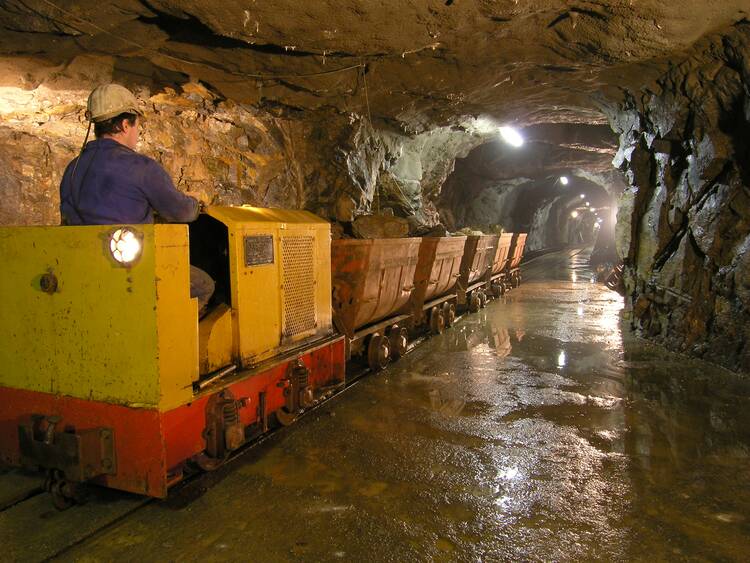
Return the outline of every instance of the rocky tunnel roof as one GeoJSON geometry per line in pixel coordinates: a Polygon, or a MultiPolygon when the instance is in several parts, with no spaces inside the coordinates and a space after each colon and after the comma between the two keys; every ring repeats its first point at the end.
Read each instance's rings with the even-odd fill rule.
{"type": "MultiPolygon", "coordinates": [[[[295,0],[259,1],[133,0],[86,2],[75,0],[7,0],[0,5],[0,54],[61,65],[69,64],[77,55],[94,53],[117,56],[116,78],[125,83],[175,83],[199,80],[224,97],[283,110],[327,108],[373,116],[408,131],[419,131],[432,125],[450,123],[459,116],[486,114],[503,121],[604,123],[596,107],[596,99],[611,89],[638,85],[664,71],[668,57],[686,50],[708,33],[747,19],[750,13],[747,0],[661,2],[656,0],[607,0],[603,1],[433,0],[358,2],[352,0],[301,2],[295,0]]],[[[32,68],[18,80],[35,81],[32,68]]]]}

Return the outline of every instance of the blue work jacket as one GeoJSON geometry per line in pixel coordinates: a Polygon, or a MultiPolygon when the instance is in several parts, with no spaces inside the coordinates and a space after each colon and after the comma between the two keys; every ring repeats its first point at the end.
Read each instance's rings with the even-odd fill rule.
{"type": "Polygon", "coordinates": [[[198,201],[178,191],[164,168],[154,160],[138,153],[112,139],[102,138],[87,143],[81,155],[67,165],[60,187],[60,209],[63,225],[131,224],[154,223],[154,210],[165,220],[171,222],[190,222],[197,218],[200,206],[198,201]]]}

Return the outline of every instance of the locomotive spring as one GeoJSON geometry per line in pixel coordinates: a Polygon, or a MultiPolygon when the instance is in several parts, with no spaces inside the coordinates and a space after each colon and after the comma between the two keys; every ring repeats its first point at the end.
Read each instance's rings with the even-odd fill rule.
{"type": "Polygon", "coordinates": [[[239,414],[237,405],[235,401],[228,401],[223,406],[223,418],[225,424],[236,424],[239,420],[239,414]]]}
{"type": "Polygon", "coordinates": [[[298,365],[294,370],[295,377],[296,377],[299,388],[304,388],[308,386],[309,372],[307,368],[303,365],[298,365]]]}

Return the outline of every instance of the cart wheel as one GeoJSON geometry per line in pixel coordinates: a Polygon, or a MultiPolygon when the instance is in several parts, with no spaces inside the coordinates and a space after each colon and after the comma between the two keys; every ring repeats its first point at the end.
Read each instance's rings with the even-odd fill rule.
{"type": "Polygon", "coordinates": [[[488,302],[488,298],[485,292],[481,291],[477,293],[479,293],[480,307],[481,308],[485,308],[488,302]]]}
{"type": "Polygon", "coordinates": [[[443,315],[446,327],[450,327],[454,326],[456,313],[455,312],[455,307],[452,303],[446,302],[443,306],[443,315]]]}
{"type": "Polygon", "coordinates": [[[445,327],[445,319],[441,308],[436,306],[431,309],[430,314],[430,329],[433,334],[441,334],[445,327]]]}
{"type": "Polygon", "coordinates": [[[469,307],[470,312],[474,313],[478,312],[481,306],[481,300],[479,296],[477,291],[475,291],[470,294],[468,299],[469,307]]]}
{"type": "Polygon", "coordinates": [[[521,278],[520,280],[520,275],[516,272],[513,277],[512,282],[513,287],[516,288],[520,286],[521,278]]]}
{"type": "Polygon", "coordinates": [[[491,291],[494,297],[497,298],[501,297],[503,293],[503,287],[501,282],[495,282],[497,283],[493,283],[491,287],[491,291]]]}
{"type": "Polygon", "coordinates": [[[396,325],[390,328],[388,337],[390,346],[390,355],[395,359],[402,357],[406,354],[408,345],[408,331],[406,328],[396,325]]]}
{"type": "Polygon", "coordinates": [[[390,354],[390,344],[387,338],[379,334],[373,334],[370,339],[368,346],[368,363],[370,368],[374,371],[378,371],[383,369],[388,365],[390,354]]]}

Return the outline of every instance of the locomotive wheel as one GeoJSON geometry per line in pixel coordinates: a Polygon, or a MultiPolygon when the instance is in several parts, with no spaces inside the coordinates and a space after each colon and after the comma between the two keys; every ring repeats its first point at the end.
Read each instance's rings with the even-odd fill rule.
{"type": "Polygon", "coordinates": [[[430,314],[430,329],[433,334],[441,334],[445,327],[445,320],[442,309],[436,306],[431,309],[430,314]]]}
{"type": "Polygon", "coordinates": [[[479,293],[475,291],[470,294],[468,301],[469,303],[469,308],[470,312],[474,313],[478,312],[481,306],[481,300],[478,294],[479,293]]]}
{"type": "Polygon", "coordinates": [[[85,501],[85,496],[83,486],[79,483],[68,481],[65,477],[63,472],[58,470],[50,470],[47,475],[44,485],[44,489],[48,491],[52,498],[52,502],[56,509],[60,511],[66,510],[76,504],[83,504],[85,501]]]}
{"type": "Polygon", "coordinates": [[[280,424],[284,426],[288,426],[294,423],[297,418],[297,414],[287,412],[284,408],[279,408],[275,413],[276,417],[280,424]]]}
{"type": "Polygon", "coordinates": [[[368,346],[368,363],[370,368],[374,371],[378,371],[383,369],[388,365],[390,354],[390,343],[387,338],[379,334],[373,334],[370,339],[368,346]]]}
{"type": "Polygon", "coordinates": [[[213,471],[224,465],[226,458],[219,459],[211,457],[202,452],[191,459],[191,463],[198,467],[201,470],[207,472],[213,471]]]}
{"type": "Polygon", "coordinates": [[[390,328],[389,334],[390,354],[394,359],[398,359],[406,354],[408,345],[408,333],[407,328],[396,326],[390,328]]]}
{"type": "Polygon", "coordinates": [[[446,302],[443,306],[443,315],[445,322],[445,327],[452,327],[455,321],[455,317],[456,315],[455,311],[455,307],[452,303],[446,302]]]}

